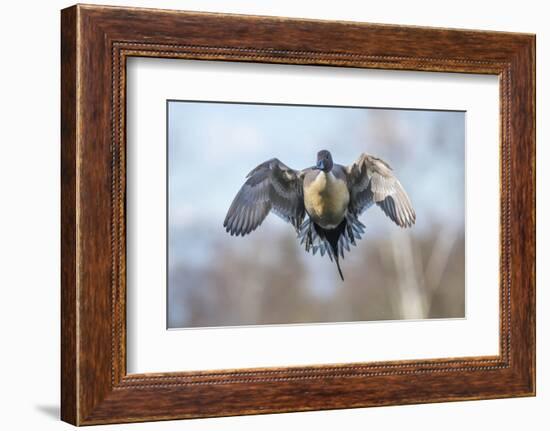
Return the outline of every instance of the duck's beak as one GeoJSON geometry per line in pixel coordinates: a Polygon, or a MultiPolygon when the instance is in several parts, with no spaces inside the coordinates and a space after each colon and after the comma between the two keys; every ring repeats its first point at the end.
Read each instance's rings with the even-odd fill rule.
{"type": "Polygon", "coordinates": [[[324,170],[324,159],[320,159],[322,160],[318,160],[317,165],[316,164],[317,169],[324,170]]]}

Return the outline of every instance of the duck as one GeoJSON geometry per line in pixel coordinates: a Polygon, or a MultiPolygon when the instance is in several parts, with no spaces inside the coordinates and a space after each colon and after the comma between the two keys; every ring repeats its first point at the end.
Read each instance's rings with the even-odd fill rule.
{"type": "Polygon", "coordinates": [[[401,228],[410,228],[416,223],[416,214],[408,195],[388,163],[377,157],[363,152],[355,162],[347,166],[334,163],[331,153],[327,150],[322,150],[317,153],[315,165],[302,170],[292,169],[276,158],[265,161],[248,173],[242,186],[232,201],[223,223],[225,230],[232,236],[246,236],[258,228],[270,213],[275,213],[295,229],[298,241],[308,253],[326,255],[335,263],[342,282],[344,278],[339,259],[344,259],[344,250],[350,253],[350,245],[356,246],[366,230],[359,218],[365,211],[375,205],[383,211],[388,218],[401,228]]]}

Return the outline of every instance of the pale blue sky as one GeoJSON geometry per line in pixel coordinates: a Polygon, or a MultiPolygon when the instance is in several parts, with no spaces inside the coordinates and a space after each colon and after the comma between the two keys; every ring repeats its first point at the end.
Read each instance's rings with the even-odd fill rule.
{"type": "MultiPolygon", "coordinates": [[[[464,112],[377,109],[185,102],[170,102],[169,106],[169,176],[170,226],[179,230],[199,220],[220,227],[228,207],[249,171],[262,162],[275,156],[292,168],[300,169],[313,165],[317,150],[330,149],[336,163],[349,165],[364,151],[382,158],[390,164],[410,195],[419,216],[417,228],[422,229],[426,223],[442,220],[453,223],[464,223],[464,126],[465,116],[464,112]]],[[[364,217],[374,217],[372,208],[364,217]]]]}

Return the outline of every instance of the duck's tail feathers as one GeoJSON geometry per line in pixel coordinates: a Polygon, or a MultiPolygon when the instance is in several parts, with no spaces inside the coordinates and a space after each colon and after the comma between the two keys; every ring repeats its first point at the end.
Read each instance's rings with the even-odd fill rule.
{"type": "Polygon", "coordinates": [[[338,255],[336,255],[335,261],[340,277],[342,281],[344,281],[344,277],[340,266],[339,261],[338,255]]]}
{"type": "Polygon", "coordinates": [[[339,259],[344,257],[344,249],[350,252],[350,245],[356,245],[356,241],[359,240],[364,232],[365,226],[358,220],[356,216],[349,214],[335,229],[325,229],[315,223],[309,219],[305,220],[300,229],[298,236],[300,243],[304,245],[306,251],[315,254],[319,251],[323,257],[326,253],[330,259],[335,261],[341,279],[345,280],[340,266],[339,259]]]}
{"type": "Polygon", "coordinates": [[[343,282],[344,278],[339,262],[339,258],[341,254],[343,259],[343,249],[340,244],[340,240],[342,236],[345,232],[346,224],[346,218],[334,229],[325,229],[318,225],[314,223],[314,228],[318,236],[327,243],[328,243],[329,247],[328,246],[329,257],[335,261],[340,276],[343,282]]]}

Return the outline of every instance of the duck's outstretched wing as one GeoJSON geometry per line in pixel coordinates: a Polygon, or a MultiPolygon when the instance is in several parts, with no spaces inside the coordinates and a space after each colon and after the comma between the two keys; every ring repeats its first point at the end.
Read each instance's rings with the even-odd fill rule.
{"type": "Polygon", "coordinates": [[[273,158],[259,165],[248,174],[245,182],[235,197],[227,213],[224,223],[225,230],[232,235],[245,235],[256,229],[263,221],[271,210],[286,221],[292,224],[297,231],[302,223],[305,212],[303,200],[303,176],[301,171],[296,171],[290,168],[276,158],[273,158]]]}
{"type": "Polygon", "coordinates": [[[363,153],[356,162],[345,168],[350,192],[349,210],[357,216],[374,204],[378,205],[391,220],[401,227],[410,227],[416,222],[416,215],[409,198],[399,180],[395,177],[391,168],[386,162],[373,156],[363,153]]]}

